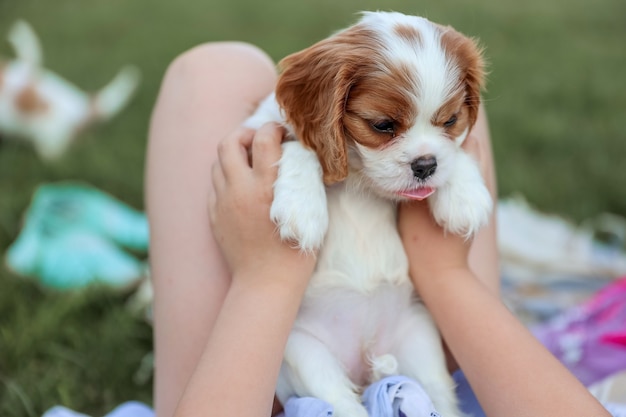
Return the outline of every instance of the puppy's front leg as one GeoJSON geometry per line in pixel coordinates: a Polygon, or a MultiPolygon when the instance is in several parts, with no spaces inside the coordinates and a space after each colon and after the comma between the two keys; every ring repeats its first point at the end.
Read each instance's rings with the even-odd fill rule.
{"type": "Polygon", "coordinates": [[[429,198],[430,208],[437,223],[453,234],[469,237],[473,236],[477,231],[488,223],[493,205],[491,196],[484,182],[477,164],[470,156],[464,153],[459,153],[451,176],[447,184],[440,187],[434,195],[429,198]]]}
{"type": "MultiPolygon", "coordinates": [[[[308,252],[321,248],[328,226],[328,213],[326,201],[326,193],[323,181],[323,171],[316,154],[296,140],[283,143],[283,153],[279,163],[279,170],[277,179],[274,185],[274,198],[270,214],[271,218],[277,226],[282,240],[292,242],[303,251],[308,252]]],[[[260,103],[255,113],[244,122],[244,126],[254,129],[258,129],[264,124],[270,122],[285,123],[283,115],[273,93],[260,103]]]]}
{"type": "Polygon", "coordinates": [[[325,187],[323,181],[322,168],[315,152],[305,147],[297,141],[283,143],[283,153],[279,163],[278,177],[274,185],[274,198],[270,212],[271,218],[277,226],[282,240],[292,241],[303,251],[309,252],[319,249],[323,242],[328,226],[328,212],[325,187]]]}

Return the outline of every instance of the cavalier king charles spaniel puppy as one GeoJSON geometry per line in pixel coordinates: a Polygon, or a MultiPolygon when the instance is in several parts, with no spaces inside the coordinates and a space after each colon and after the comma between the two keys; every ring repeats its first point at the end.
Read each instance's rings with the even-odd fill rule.
{"type": "Polygon", "coordinates": [[[358,396],[364,386],[382,377],[399,374],[418,380],[443,417],[460,417],[453,382],[447,370],[440,335],[426,309],[416,295],[408,275],[408,261],[396,226],[397,202],[427,199],[435,220],[450,233],[471,236],[488,222],[493,204],[476,162],[460,148],[477,118],[484,72],[481,52],[475,42],[451,28],[435,24],[423,18],[392,12],[365,12],[358,23],[284,59],[275,93],[262,102],[255,114],[244,123],[253,129],[273,120],[286,126],[289,140],[283,144],[271,215],[283,240],[295,242],[303,251],[319,250],[317,264],[286,347],[276,394],[283,403],[291,396],[313,396],[333,404],[336,417],[364,417],[368,415],[358,396]]]}

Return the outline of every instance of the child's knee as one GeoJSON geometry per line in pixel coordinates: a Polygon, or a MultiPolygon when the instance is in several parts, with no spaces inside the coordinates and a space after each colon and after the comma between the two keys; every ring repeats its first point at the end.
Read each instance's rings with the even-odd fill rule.
{"type": "Polygon", "coordinates": [[[184,52],[174,59],[167,69],[164,80],[164,84],[171,82],[190,84],[206,83],[227,74],[231,76],[239,74],[243,78],[248,75],[253,76],[260,82],[268,82],[273,84],[276,75],[274,63],[266,53],[254,45],[242,42],[229,41],[231,42],[211,42],[196,46],[184,52]]]}

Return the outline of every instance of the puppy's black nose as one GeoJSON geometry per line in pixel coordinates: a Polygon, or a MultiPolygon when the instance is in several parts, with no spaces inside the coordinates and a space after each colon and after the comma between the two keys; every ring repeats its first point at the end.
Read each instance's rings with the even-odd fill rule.
{"type": "Polygon", "coordinates": [[[427,155],[418,158],[411,163],[411,168],[413,172],[415,177],[419,179],[424,180],[434,174],[436,170],[437,166],[437,162],[435,157],[431,155],[427,155]]]}

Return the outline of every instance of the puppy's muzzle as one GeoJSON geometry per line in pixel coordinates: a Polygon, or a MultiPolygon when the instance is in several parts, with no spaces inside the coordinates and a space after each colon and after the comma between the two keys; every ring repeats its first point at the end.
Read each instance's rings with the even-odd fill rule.
{"type": "Polygon", "coordinates": [[[421,180],[424,180],[431,176],[435,173],[437,166],[437,162],[435,157],[431,155],[427,155],[418,158],[411,163],[411,168],[415,177],[421,180]]]}

